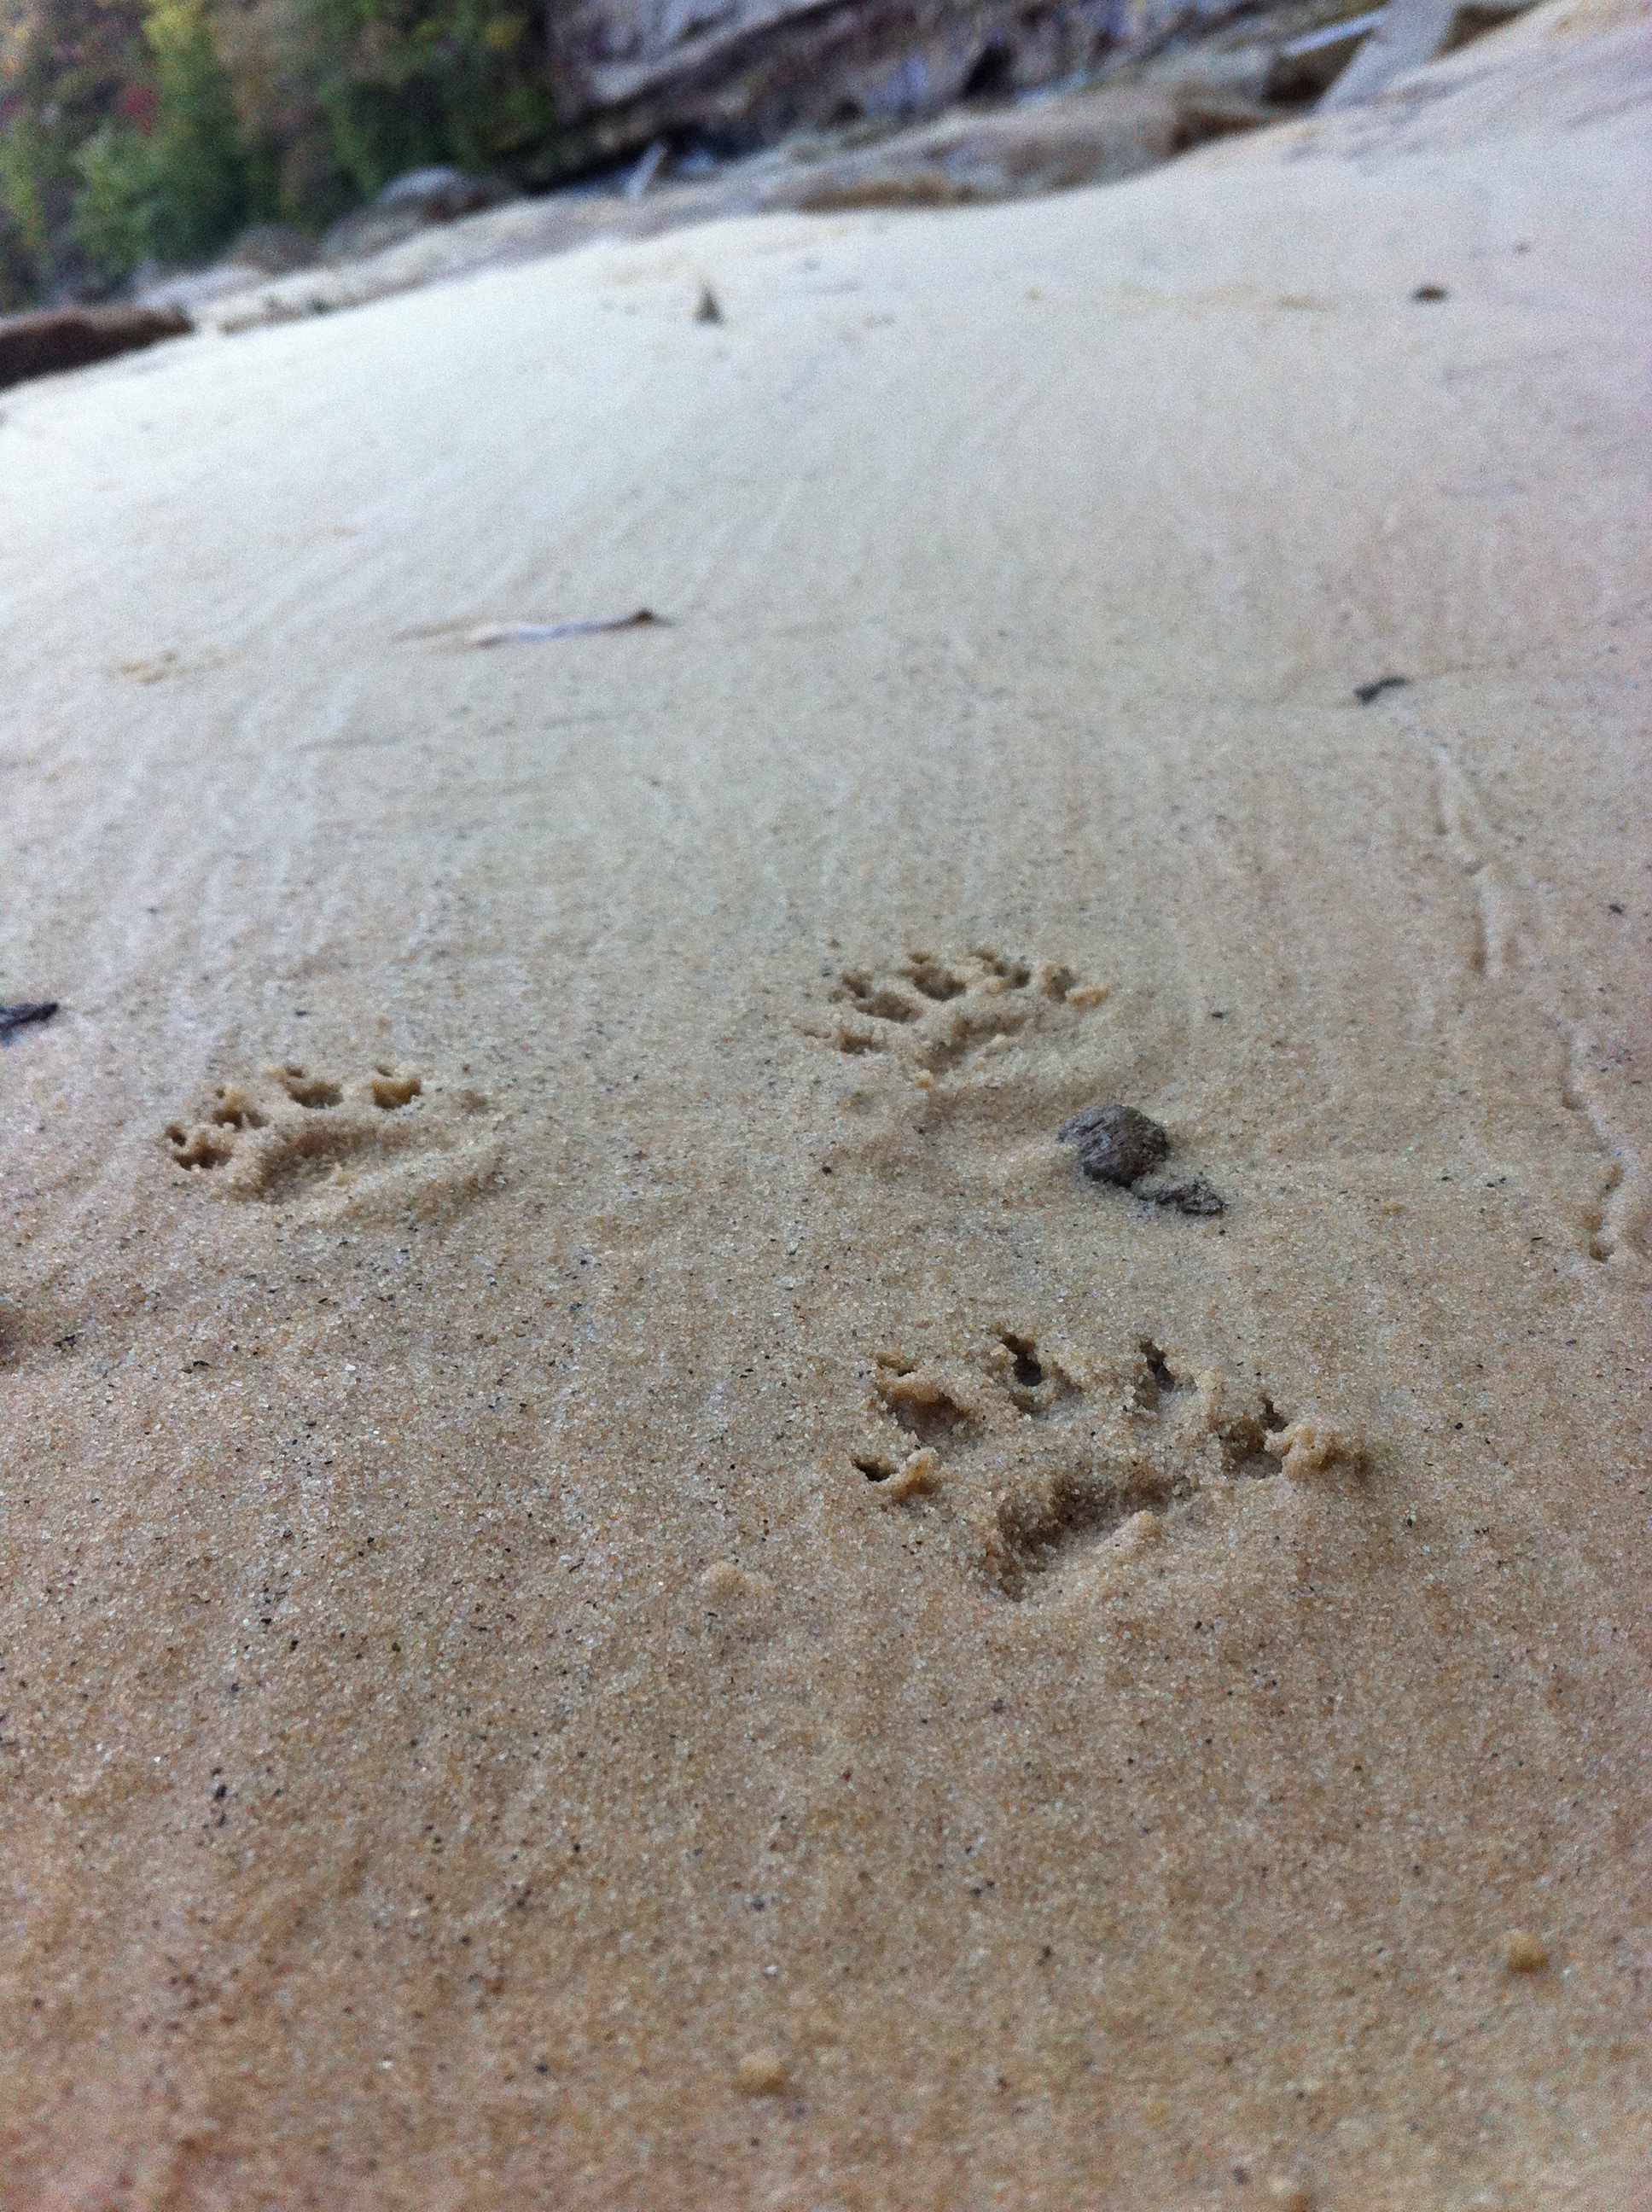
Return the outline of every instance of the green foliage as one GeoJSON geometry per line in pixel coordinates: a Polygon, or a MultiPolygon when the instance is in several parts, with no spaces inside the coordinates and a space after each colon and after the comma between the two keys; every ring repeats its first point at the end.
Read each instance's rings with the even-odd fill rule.
{"type": "Polygon", "coordinates": [[[358,193],[370,194],[396,175],[431,162],[451,162],[468,169],[495,170],[519,164],[555,134],[555,106],[537,64],[533,20],[507,0],[311,0],[309,10],[315,43],[317,94],[337,158],[358,193]]]}
{"type": "Polygon", "coordinates": [[[33,118],[26,112],[19,113],[0,137],[0,207],[21,252],[28,256],[38,255],[45,241],[46,221],[40,184],[41,161],[40,131],[33,118]]]}
{"type": "Polygon", "coordinates": [[[81,182],[72,206],[70,222],[73,238],[92,273],[109,283],[119,281],[149,255],[153,246],[155,167],[151,144],[132,130],[106,123],[78,149],[74,161],[81,182]]]}
{"type": "Polygon", "coordinates": [[[124,94],[142,81],[147,61],[141,25],[142,0],[26,0],[27,14],[10,26],[0,55],[0,202],[9,252],[26,268],[25,290],[36,294],[48,290],[76,268],[79,259],[73,233],[73,205],[82,186],[76,160],[81,149],[105,123],[118,117],[124,94]]]}
{"type": "Polygon", "coordinates": [[[233,96],[217,52],[205,0],[150,0],[143,29],[155,61],[156,122],[149,144],[154,179],[150,221],[154,249],[165,259],[185,261],[204,255],[228,241],[252,215],[247,169],[233,96]]]}
{"type": "Polygon", "coordinates": [[[35,263],[8,207],[0,202],[0,313],[9,313],[27,307],[34,292],[35,263]]]}
{"type": "Polygon", "coordinates": [[[542,11],[531,0],[0,0],[0,308],[32,295],[110,288],[148,258],[184,264],[211,255],[247,222],[275,215],[318,228],[404,170],[439,161],[539,182],[555,171],[556,119],[542,11]]]}
{"type": "MultiPolygon", "coordinates": [[[[256,210],[229,82],[220,64],[204,0],[150,0],[143,27],[148,61],[135,64],[117,106],[137,120],[105,119],[68,154],[73,184],[67,196],[66,222],[58,226],[81,268],[97,283],[113,286],[151,256],[176,263],[200,258],[227,242],[256,210]]],[[[36,256],[64,240],[47,239],[39,213],[26,228],[25,210],[39,209],[42,197],[26,161],[20,161],[13,211],[25,236],[32,229],[36,256]]]]}
{"type": "Polygon", "coordinates": [[[0,312],[14,310],[27,304],[34,291],[44,224],[37,184],[34,141],[37,135],[27,114],[19,114],[0,133],[0,312]]]}

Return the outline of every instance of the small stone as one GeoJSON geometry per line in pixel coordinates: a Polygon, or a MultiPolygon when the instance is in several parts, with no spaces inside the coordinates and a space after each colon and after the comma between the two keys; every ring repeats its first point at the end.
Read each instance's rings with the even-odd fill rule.
{"type": "Polygon", "coordinates": [[[1270,2181],[1268,2187],[1269,2199],[1284,2212],[1313,2212],[1314,2197],[1311,2187],[1299,2178],[1279,2175],[1270,2181]]]}
{"type": "Polygon", "coordinates": [[[1514,1929],[1506,1936],[1504,1944],[1504,1961],[1509,1972],[1524,1974],[1543,1972],[1548,1966],[1547,1948],[1540,1938],[1524,1929],[1514,1929]]]}
{"type": "Polygon", "coordinates": [[[1128,1187],[1159,1164],[1172,1146],[1169,1133],[1138,1109],[1115,1103],[1090,1107],[1061,1125],[1058,1140],[1078,1146],[1083,1172],[1090,1178],[1128,1187]]]}
{"type": "Polygon", "coordinates": [[[778,2053],[769,2050],[761,2050],[745,2054],[739,2059],[737,2069],[737,2078],[742,2092],[751,2096],[776,2095],[784,2093],[788,2082],[788,2071],[785,2061],[778,2053]]]}

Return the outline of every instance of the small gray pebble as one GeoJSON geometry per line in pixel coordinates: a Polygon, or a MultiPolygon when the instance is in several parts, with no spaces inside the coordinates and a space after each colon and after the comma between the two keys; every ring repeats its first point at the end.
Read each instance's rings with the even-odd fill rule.
{"type": "Polygon", "coordinates": [[[1059,1141],[1077,1146],[1084,1173],[1091,1178],[1125,1186],[1133,1184],[1158,1164],[1171,1148],[1169,1133],[1136,1109],[1113,1103],[1090,1107],[1064,1123],[1059,1133],[1059,1141]]]}

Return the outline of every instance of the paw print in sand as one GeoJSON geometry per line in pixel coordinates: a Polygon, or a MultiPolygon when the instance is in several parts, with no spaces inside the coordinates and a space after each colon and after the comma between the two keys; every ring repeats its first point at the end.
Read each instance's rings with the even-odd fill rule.
{"type": "Polygon", "coordinates": [[[1083,980],[1063,963],[1011,959],[988,944],[955,962],[917,948],[889,969],[845,968],[830,995],[839,1015],[823,1036],[846,1055],[885,1054],[906,1066],[920,1087],[928,1088],[939,1078],[1006,1054],[1023,1036],[1067,1028],[1107,998],[1107,986],[1083,980]]]}
{"type": "Polygon", "coordinates": [[[1357,1444],[1323,1424],[1285,1422],[1261,1388],[1145,1339],[1127,1360],[1096,1359],[1073,1346],[1005,1328],[963,1358],[926,1363],[891,1349],[877,1354],[864,1432],[849,1457],[882,1507],[920,1504],[945,1524],[951,1549],[1010,1597],[1024,1597],[1042,1577],[1080,1553],[1106,1547],[1127,1560],[1158,1539],[1193,1529],[1242,1500],[1248,1486],[1279,1476],[1301,1477],[1360,1461],[1357,1444]]]}
{"type": "Polygon", "coordinates": [[[439,1098],[428,1097],[420,1073],[382,1065],[349,1081],[290,1060],[265,1067],[259,1083],[221,1085],[198,1120],[171,1123],[165,1133],[173,1164],[192,1177],[212,1174],[211,1188],[233,1200],[304,1204],[313,1212],[355,1214],[411,1207],[421,1212],[447,1211],[477,1194],[495,1175],[500,1154],[495,1121],[476,1093],[462,1094],[457,1115],[439,1098]]]}

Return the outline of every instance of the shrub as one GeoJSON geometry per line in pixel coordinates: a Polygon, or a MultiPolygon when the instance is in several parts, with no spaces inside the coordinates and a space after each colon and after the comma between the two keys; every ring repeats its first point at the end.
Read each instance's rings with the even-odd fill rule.
{"type": "Polygon", "coordinates": [[[88,268],[105,283],[114,283],[125,276],[154,251],[155,174],[152,145],[132,130],[106,123],[93,134],[74,157],[81,186],[72,203],[72,234],[88,268]]]}
{"type": "Polygon", "coordinates": [[[0,307],[42,294],[107,289],[149,258],[186,263],[210,255],[248,222],[276,215],[317,228],[402,171],[440,161],[543,182],[556,171],[556,120],[543,9],[529,0],[0,0],[0,307]]]}
{"type": "Polygon", "coordinates": [[[205,0],[150,0],[143,30],[155,64],[155,124],[148,148],[152,170],[151,229],[154,248],[164,259],[187,260],[209,252],[228,240],[253,213],[240,132],[228,79],[221,65],[205,0]]]}
{"type": "Polygon", "coordinates": [[[368,196],[397,174],[435,161],[475,170],[529,168],[555,137],[555,115],[537,17],[504,0],[309,0],[317,93],[337,160],[359,193],[368,196]]]}

